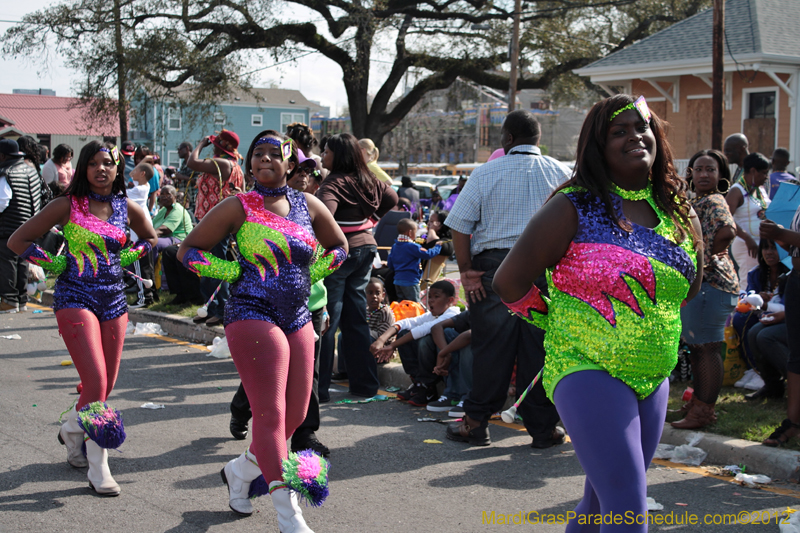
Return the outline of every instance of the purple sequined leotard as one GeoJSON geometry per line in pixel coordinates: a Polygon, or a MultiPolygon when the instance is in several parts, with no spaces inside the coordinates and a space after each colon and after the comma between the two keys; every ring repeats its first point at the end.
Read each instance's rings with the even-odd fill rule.
{"type": "Polygon", "coordinates": [[[231,285],[230,296],[225,308],[225,325],[242,320],[263,320],[275,324],[288,334],[295,332],[311,320],[307,305],[310,289],[309,267],[316,247],[316,242],[304,193],[289,189],[285,195],[291,207],[285,219],[265,209],[263,196],[256,191],[237,195],[246,213],[246,220],[236,234],[236,238],[240,254],[239,261],[242,271],[240,279],[231,285]]]}
{"type": "Polygon", "coordinates": [[[80,308],[88,310],[95,314],[100,322],[111,320],[127,313],[127,303],[125,298],[123,276],[119,254],[127,239],[124,229],[127,221],[127,197],[120,195],[110,197],[113,213],[107,221],[101,220],[89,211],[89,197],[101,201],[110,199],[92,193],[86,197],[69,196],[71,204],[69,221],[64,228],[66,243],[67,268],[56,281],[53,307],[55,311],[68,308],[80,308]]]}

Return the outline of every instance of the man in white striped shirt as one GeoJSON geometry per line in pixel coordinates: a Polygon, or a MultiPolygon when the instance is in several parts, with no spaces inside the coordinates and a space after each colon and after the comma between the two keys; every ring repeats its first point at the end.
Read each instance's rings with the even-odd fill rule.
{"type": "MultiPolygon", "coordinates": [[[[533,113],[518,109],[507,116],[501,132],[501,141],[506,155],[481,166],[472,173],[446,220],[446,225],[450,227],[463,286],[470,304],[472,328],[473,372],[473,388],[464,404],[465,417],[462,422],[448,427],[447,438],[476,445],[490,445],[488,422],[491,415],[501,409],[505,401],[515,361],[517,365],[516,391],[521,394],[544,364],[543,331],[511,315],[491,286],[495,272],[530,220],[557,187],[569,178],[570,169],[555,159],[542,155],[538,145],[541,129],[533,113]]],[[[536,448],[545,448],[565,442],[563,430],[555,427],[559,418],[554,406],[547,398],[539,382],[531,391],[518,409],[536,448]]],[[[539,287],[546,292],[546,284],[539,287]]]]}

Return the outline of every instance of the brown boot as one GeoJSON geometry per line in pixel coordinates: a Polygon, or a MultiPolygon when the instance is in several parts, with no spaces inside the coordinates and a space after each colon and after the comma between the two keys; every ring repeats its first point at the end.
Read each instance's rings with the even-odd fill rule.
{"type": "Polygon", "coordinates": [[[699,429],[711,424],[715,423],[717,419],[714,410],[714,404],[707,404],[693,397],[691,407],[685,418],[679,421],[671,423],[672,427],[679,429],[699,429]]]}
{"type": "Polygon", "coordinates": [[[691,409],[694,399],[693,401],[693,398],[683,404],[683,406],[678,409],[674,410],[668,410],[668,412],[673,413],[678,413],[685,416],[691,409]]]}

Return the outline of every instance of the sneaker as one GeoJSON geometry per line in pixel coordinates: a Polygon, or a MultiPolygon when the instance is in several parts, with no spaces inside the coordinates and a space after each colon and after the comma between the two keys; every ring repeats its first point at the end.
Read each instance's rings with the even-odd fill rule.
{"type": "Polygon", "coordinates": [[[756,391],[760,389],[765,386],[765,382],[763,380],[760,375],[754,372],[750,380],[744,384],[744,389],[756,391]]]}
{"type": "Polygon", "coordinates": [[[424,389],[423,385],[417,383],[413,383],[407,390],[401,391],[397,393],[397,398],[402,401],[408,401],[414,396],[424,389]]]}
{"type": "Polygon", "coordinates": [[[19,313],[19,308],[18,304],[12,304],[5,300],[0,300],[0,314],[19,313]]]}
{"type": "Polygon", "coordinates": [[[433,412],[447,412],[459,403],[456,400],[448,398],[447,396],[443,395],[438,400],[427,403],[427,410],[433,412]]]}
{"type": "Polygon", "coordinates": [[[153,300],[143,299],[144,300],[140,300],[133,304],[129,304],[128,307],[130,309],[135,309],[147,307],[153,304],[153,300]]]}
{"type": "Polygon", "coordinates": [[[458,418],[462,418],[466,415],[463,404],[463,401],[460,401],[455,407],[451,408],[448,414],[449,417],[458,418]]]}
{"type": "Polygon", "coordinates": [[[734,388],[746,388],[747,383],[752,380],[753,376],[758,374],[754,369],[750,369],[745,371],[745,372],[741,379],[734,383],[734,388]]]}
{"type": "Polygon", "coordinates": [[[422,386],[418,393],[413,396],[408,401],[409,404],[417,407],[425,407],[437,397],[437,389],[435,384],[422,386]]]}

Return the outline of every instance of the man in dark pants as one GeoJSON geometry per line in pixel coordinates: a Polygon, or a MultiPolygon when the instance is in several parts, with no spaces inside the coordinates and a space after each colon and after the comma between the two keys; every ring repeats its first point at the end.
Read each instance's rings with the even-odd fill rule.
{"type": "MultiPolygon", "coordinates": [[[[461,422],[447,427],[447,438],[476,445],[487,445],[491,443],[488,427],[489,416],[501,409],[507,397],[508,387],[515,362],[517,366],[517,391],[522,393],[544,364],[543,331],[512,315],[492,288],[495,273],[531,218],[546,201],[558,185],[567,180],[570,170],[554,159],[542,155],[538,145],[541,129],[536,119],[529,111],[517,110],[507,116],[501,131],[501,142],[506,155],[483,165],[472,173],[447,218],[446,225],[451,228],[462,284],[469,300],[472,329],[473,387],[464,403],[465,416],[461,422]]],[[[548,400],[540,381],[531,391],[518,409],[535,448],[546,448],[564,442],[564,430],[555,426],[559,419],[555,406],[548,400]]]]}
{"type": "MultiPolygon", "coordinates": [[[[320,426],[320,410],[318,394],[319,368],[319,357],[321,345],[321,337],[327,329],[328,315],[323,303],[319,309],[312,311],[312,323],[317,339],[315,343],[314,376],[307,414],[305,419],[292,436],[291,441],[291,451],[296,452],[310,448],[324,457],[329,457],[330,449],[318,440],[316,433],[320,426]]],[[[230,406],[232,415],[230,423],[231,434],[238,440],[244,440],[248,432],[248,423],[252,416],[249,400],[241,382],[230,406]]]]}
{"type": "Polygon", "coordinates": [[[0,144],[0,313],[14,313],[27,310],[27,287],[28,263],[8,248],[7,241],[17,228],[41,210],[42,206],[42,190],[43,182],[35,168],[25,163],[24,158],[25,154],[20,151],[18,143],[10,139],[1,139],[0,144]]]}

